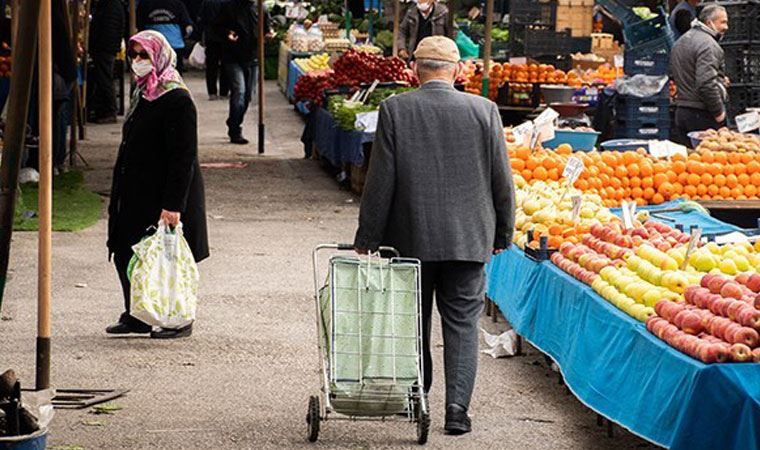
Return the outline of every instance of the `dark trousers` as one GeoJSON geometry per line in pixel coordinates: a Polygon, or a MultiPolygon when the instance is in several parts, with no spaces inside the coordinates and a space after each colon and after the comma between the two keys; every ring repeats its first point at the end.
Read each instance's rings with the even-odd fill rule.
{"type": "Polygon", "coordinates": [[[116,98],[113,75],[115,56],[107,53],[97,53],[92,55],[93,61],[93,72],[90,76],[91,83],[93,84],[90,99],[91,111],[93,118],[112,117],[116,115],[117,108],[116,103],[116,98]]]}
{"type": "Polygon", "coordinates": [[[235,63],[226,63],[224,66],[230,84],[229,115],[227,122],[229,137],[240,136],[242,133],[242,124],[244,120],[245,114],[251,101],[255,88],[256,63],[245,64],[235,63]]]}
{"type": "Polygon", "coordinates": [[[206,47],[206,67],[205,71],[207,90],[208,95],[216,95],[227,96],[229,93],[229,86],[228,77],[224,69],[220,59],[221,45],[217,43],[208,43],[206,47]]]}
{"type": "Polygon", "coordinates": [[[442,323],[444,346],[444,367],[446,382],[446,406],[453,403],[468,408],[471,400],[476,374],[479,348],[478,333],[479,319],[484,305],[485,283],[484,264],[472,262],[422,262],[422,298],[424,375],[425,391],[429,392],[432,383],[433,373],[430,343],[432,310],[434,295],[442,323]]]}
{"type": "Polygon", "coordinates": [[[113,259],[119,278],[122,288],[124,300],[124,311],[121,315],[119,321],[135,328],[151,329],[149,325],[135,318],[130,315],[130,307],[131,285],[127,272],[128,266],[133,254],[134,253],[130,250],[113,253],[113,259]]]}
{"type": "Polygon", "coordinates": [[[710,112],[700,109],[681,107],[677,107],[675,114],[675,125],[672,138],[674,142],[690,147],[692,146],[687,134],[693,131],[700,131],[708,129],[718,129],[723,125],[717,122],[710,112]]]}

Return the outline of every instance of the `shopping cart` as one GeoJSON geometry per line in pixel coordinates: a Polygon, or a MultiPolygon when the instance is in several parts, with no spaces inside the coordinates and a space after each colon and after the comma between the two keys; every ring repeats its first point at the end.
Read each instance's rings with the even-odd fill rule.
{"type": "Polygon", "coordinates": [[[321,366],[321,389],[318,396],[310,396],[307,415],[308,441],[315,442],[318,438],[321,423],[330,420],[361,420],[404,421],[416,424],[418,444],[426,444],[430,426],[427,399],[423,392],[423,380],[420,260],[399,257],[395,249],[384,247],[379,252],[395,254],[389,259],[380,257],[380,253],[363,257],[338,255],[337,251],[354,250],[350,244],[324,244],[316,247],[313,252],[315,295],[319,357],[321,366]],[[318,265],[320,252],[324,250],[332,250],[326,284],[321,286],[318,265]]]}

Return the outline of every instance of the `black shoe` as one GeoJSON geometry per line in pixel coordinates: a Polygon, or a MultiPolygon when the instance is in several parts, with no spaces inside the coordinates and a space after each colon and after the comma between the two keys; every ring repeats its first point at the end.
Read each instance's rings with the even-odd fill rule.
{"type": "Polygon", "coordinates": [[[230,142],[234,144],[244,145],[249,144],[249,141],[241,135],[237,135],[239,136],[231,136],[230,138],[230,142]]]}
{"type": "Polygon", "coordinates": [[[451,404],[447,406],[444,430],[450,435],[462,435],[471,432],[471,420],[467,414],[467,410],[457,404],[451,404]]]}
{"type": "Polygon", "coordinates": [[[107,327],[105,332],[108,334],[145,334],[150,333],[152,328],[148,324],[136,325],[125,323],[121,321],[107,327]]]}
{"type": "Polygon", "coordinates": [[[188,337],[192,335],[192,324],[185,327],[177,329],[173,329],[159,328],[155,331],[151,331],[150,336],[153,339],[170,339],[188,337]]]}

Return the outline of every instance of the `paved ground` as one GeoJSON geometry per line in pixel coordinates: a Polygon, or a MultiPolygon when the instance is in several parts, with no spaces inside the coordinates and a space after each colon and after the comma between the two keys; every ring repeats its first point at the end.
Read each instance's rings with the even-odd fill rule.
{"type": "MultiPolygon", "coordinates": [[[[257,157],[255,145],[239,147],[226,144],[224,125],[226,104],[207,101],[199,78],[190,80],[200,112],[201,161],[242,161],[248,164],[245,169],[205,169],[212,258],[202,264],[202,301],[193,338],[159,343],[142,337],[108,338],[102,330],[120,314],[120,289],[112,266],[106,260],[104,220],[84,232],[54,236],[53,382],[57,387],[128,388],[132,392],[116,402],[124,408],[112,415],[94,415],[89,411],[59,411],[52,426],[50,444],[63,447],[77,445],[87,449],[110,449],[413,448],[414,429],[410,424],[326,423],[318,445],[305,443],[306,398],[317,391],[319,382],[312,291],[310,249],[319,242],[350,241],[354,232],[359,199],[341,189],[314,161],[303,160],[299,139],[302,123],[271,82],[267,85],[268,127],[267,155],[257,157]]],[[[462,438],[442,435],[442,381],[440,369],[432,395],[433,428],[428,448],[571,449],[584,448],[611,449],[648,447],[646,443],[619,429],[612,440],[596,425],[595,416],[564,390],[535,350],[526,356],[495,360],[482,355],[477,388],[471,409],[475,432],[462,438]]],[[[36,234],[15,234],[11,262],[13,272],[0,325],[0,368],[14,367],[30,387],[34,378],[36,234]]],[[[120,133],[119,126],[92,127],[81,151],[89,163],[87,181],[97,191],[107,193],[120,133]]],[[[436,328],[436,370],[441,368],[441,338],[436,328]]],[[[255,124],[255,115],[250,114],[246,123],[255,124]]],[[[484,317],[483,325],[491,328],[490,319],[484,317]]],[[[245,130],[254,138],[254,125],[245,130]]]]}

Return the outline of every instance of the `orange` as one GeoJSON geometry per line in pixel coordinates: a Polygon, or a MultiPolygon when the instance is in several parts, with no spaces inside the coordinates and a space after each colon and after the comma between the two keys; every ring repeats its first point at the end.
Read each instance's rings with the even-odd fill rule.
{"type": "Polygon", "coordinates": [[[633,163],[637,162],[640,158],[639,154],[633,151],[627,151],[622,154],[624,163],[627,165],[633,164],[633,163]]]}
{"type": "Polygon", "coordinates": [[[729,163],[734,164],[740,163],[741,159],[741,157],[739,153],[733,152],[729,152],[728,155],[728,159],[729,163]]]}
{"type": "Polygon", "coordinates": [[[622,183],[621,179],[617,178],[611,178],[609,184],[612,188],[617,189],[621,187],[622,187],[622,183]]]}
{"type": "Polygon", "coordinates": [[[648,176],[641,179],[641,186],[644,188],[652,187],[654,185],[653,178],[648,176]]]}
{"type": "Polygon", "coordinates": [[[671,157],[671,161],[682,162],[686,161],[686,157],[681,154],[676,154],[671,157]]]}
{"type": "Polygon", "coordinates": [[[700,197],[702,201],[703,200],[710,200],[712,198],[709,194],[705,194],[700,197]]]}
{"type": "Polygon", "coordinates": [[[698,162],[694,162],[689,169],[688,169],[690,173],[694,173],[698,175],[700,175],[705,172],[705,168],[703,164],[698,162]]]}
{"type": "Polygon", "coordinates": [[[746,200],[749,198],[745,195],[740,195],[736,197],[736,200],[746,200]]]}
{"type": "Polygon", "coordinates": [[[691,185],[695,186],[699,184],[701,180],[700,176],[694,173],[692,173],[688,175],[688,184],[691,185]]]}
{"type": "Polygon", "coordinates": [[[625,166],[621,165],[620,165],[616,167],[615,168],[615,176],[621,178],[621,179],[627,176],[627,170],[625,166]]]}
{"type": "Polygon", "coordinates": [[[516,153],[516,157],[523,160],[526,160],[530,157],[531,153],[530,148],[523,146],[519,147],[518,147],[515,153],[516,153]]]}
{"type": "Polygon", "coordinates": [[[707,172],[714,176],[722,172],[722,167],[719,163],[714,163],[707,166],[707,172]]]}
{"type": "Polygon", "coordinates": [[[728,176],[729,175],[734,173],[734,166],[730,164],[727,164],[723,166],[723,173],[728,176]]]}
{"type": "Polygon", "coordinates": [[[647,187],[646,189],[645,187],[643,194],[643,198],[649,200],[653,198],[656,194],[653,188],[651,187],[647,187]]]}
{"type": "Polygon", "coordinates": [[[705,163],[710,163],[714,162],[714,158],[713,153],[709,150],[705,150],[701,152],[701,161],[705,163]]]}
{"type": "Polygon", "coordinates": [[[713,198],[711,199],[716,200],[723,200],[726,198],[720,195],[716,195],[711,197],[713,198]]]}
{"type": "Polygon", "coordinates": [[[673,193],[674,189],[673,185],[669,182],[665,182],[661,184],[660,184],[658,188],[658,193],[662,194],[664,197],[669,198],[669,196],[673,193]]]}
{"type": "Polygon", "coordinates": [[[654,164],[654,172],[657,173],[664,173],[668,170],[668,166],[665,162],[659,161],[658,162],[654,164]]]}
{"type": "Polygon", "coordinates": [[[555,167],[555,168],[550,169],[548,172],[548,176],[550,180],[557,181],[560,179],[561,175],[559,169],[555,167]]]}
{"type": "Polygon", "coordinates": [[[546,180],[548,177],[548,172],[544,167],[541,166],[537,167],[533,170],[533,178],[537,180],[546,180]]]}
{"type": "Polygon", "coordinates": [[[694,198],[697,194],[697,190],[696,186],[691,185],[687,185],[685,186],[684,187],[684,194],[690,198],[694,198]]]}
{"type": "Polygon", "coordinates": [[[711,196],[717,195],[721,189],[714,185],[709,185],[707,191],[711,196]]]}
{"type": "Polygon", "coordinates": [[[666,173],[669,182],[672,183],[676,182],[677,180],[677,176],[676,172],[672,171],[673,170],[668,170],[666,173]]]}
{"type": "Polygon", "coordinates": [[[608,199],[614,199],[615,193],[616,193],[616,189],[610,186],[609,186],[607,187],[606,187],[604,191],[605,191],[604,197],[608,199]]]}
{"type": "Polygon", "coordinates": [[[547,157],[543,159],[542,163],[543,167],[549,170],[558,166],[558,161],[552,157],[547,157]]]}
{"type": "Polygon", "coordinates": [[[636,177],[640,174],[640,169],[638,165],[634,163],[632,163],[627,166],[627,172],[629,176],[636,177]]]}
{"type": "Polygon", "coordinates": [[[609,186],[610,181],[610,177],[606,174],[600,174],[599,177],[599,179],[603,187],[609,186]]]}
{"type": "Polygon", "coordinates": [[[753,197],[758,194],[758,189],[756,185],[751,184],[744,187],[744,195],[748,197],[753,197]]]}
{"type": "Polygon", "coordinates": [[[657,173],[654,177],[653,182],[654,180],[654,187],[658,189],[660,185],[668,181],[668,177],[663,173],[657,173]]]}
{"type": "Polygon", "coordinates": [[[520,159],[513,158],[509,160],[513,171],[520,172],[525,168],[525,163],[524,161],[520,159]]]}
{"type": "Polygon", "coordinates": [[[652,165],[651,162],[644,160],[646,161],[643,161],[639,164],[640,174],[643,177],[651,176],[652,175],[654,170],[652,165]]]}
{"type": "Polygon", "coordinates": [[[741,174],[746,173],[747,171],[747,169],[745,165],[741,164],[734,164],[734,173],[738,175],[741,174]]]}
{"type": "Polygon", "coordinates": [[[738,179],[736,175],[732,174],[726,176],[726,186],[730,188],[731,188],[735,187],[738,183],[738,179]]]}
{"type": "Polygon", "coordinates": [[[715,162],[720,164],[722,164],[721,165],[726,163],[728,159],[727,156],[726,152],[717,152],[714,154],[715,162]]]}
{"type": "Polygon", "coordinates": [[[712,184],[713,180],[713,176],[712,175],[708,173],[704,173],[701,177],[701,183],[707,185],[708,185],[712,184]]]}
{"type": "Polygon", "coordinates": [[[747,153],[742,153],[740,157],[740,161],[741,163],[746,165],[748,163],[753,160],[753,156],[751,154],[747,153]]]}
{"type": "Polygon", "coordinates": [[[725,186],[724,186],[720,188],[718,194],[724,197],[727,197],[731,195],[731,189],[725,186]]]}
{"type": "Polygon", "coordinates": [[[588,182],[586,180],[580,179],[576,181],[574,186],[578,189],[584,192],[588,190],[589,186],[588,182]]]}
{"type": "Polygon", "coordinates": [[[639,206],[645,206],[647,205],[647,201],[642,198],[636,198],[635,201],[638,207],[639,206]]]}
{"type": "Polygon", "coordinates": [[[563,241],[561,237],[555,236],[550,236],[547,241],[547,244],[549,248],[557,249],[558,248],[562,245],[563,241]]]}
{"type": "Polygon", "coordinates": [[[526,168],[530,170],[532,170],[536,169],[539,165],[539,161],[533,156],[532,156],[526,160],[526,168]]]}
{"type": "Polygon", "coordinates": [[[635,176],[633,177],[631,177],[629,181],[629,184],[631,188],[637,188],[641,186],[641,180],[639,177],[635,176]]]}
{"type": "Polygon", "coordinates": [[[745,173],[743,173],[739,175],[738,174],[737,179],[739,186],[745,186],[749,184],[751,180],[751,177],[745,173]]]}
{"type": "Polygon", "coordinates": [[[557,236],[562,235],[563,231],[562,226],[557,224],[554,224],[549,226],[548,230],[549,234],[553,236],[557,236]]]}
{"type": "Polygon", "coordinates": [[[726,183],[726,176],[721,173],[717,174],[713,177],[713,183],[719,186],[720,187],[724,186],[726,183]]]}
{"type": "Polygon", "coordinates": [[[687,172],[683,172],[678,174],[677,182],[683,185],[689,184],[688,183],[688,179],[689,175],[687,172]]]}
{"type": "Polygon", "coordinates": [[[760,172],[756,172],[752,174],[751,174],[750,178],[751,182],[751,184],[757,187],[760,187],[760,172]]]}
{"type": "Polygon", "coordinates": [[[572,148],[569,144],[563,143],[558,146],[555,151],[559,154],[564,154],[568,155],[572,153],[573,149],[572,148]]]}
{"type": "Polygon", "coordinates": [[[643,189],[642,189],[639,187],[633,187],[631,190],[631,195],[634,199],[638,199],[643,197],[643,189]]]}
{"type": "Polygon", "coordinates": [[[673,183],[673,194],[677,196],[682,194],[683,192],[683,185],[677,182],[675,183],[673,183]]]}
{"type": "Polygon", "coordinates": [[[703,185],[704,184],[699,184],[697,187],[697,194],[700,196],[704,196],[706,193],[707,195],[708,190],[707,186],[703,185]]]}
{"type": "Polygon", "coordinates": [[[664,202],[665,201],[664,197],[660,193],[656,193],[652,198],[651,203],[655,204],[659,204],[664,202]]]}
{"type": "Polygon", "coordinates": [[[522,177],[528,182],[532,180],[532,171],[528,169],[524,169],[521,173],[522,177]]]}
{"type": "Polygon", "coordinates": [[[676,161],[671,164],[671,168],[677,175],[686,171],[686,165],[687,164],[682,161],[676,161]]]}
{"type": "Polygon", "coordinates": [[[621,184],[621,186],[625,188],[630,187],[630,179],[627,177],[622,177],[620,178],[621,184]]]}
{"type": "Polygon", "coordinates": [[[744,191],[742,187],[743,186],[737,186],[731,190],[731,196],[735,199],[743,195],[744,191]]]}

